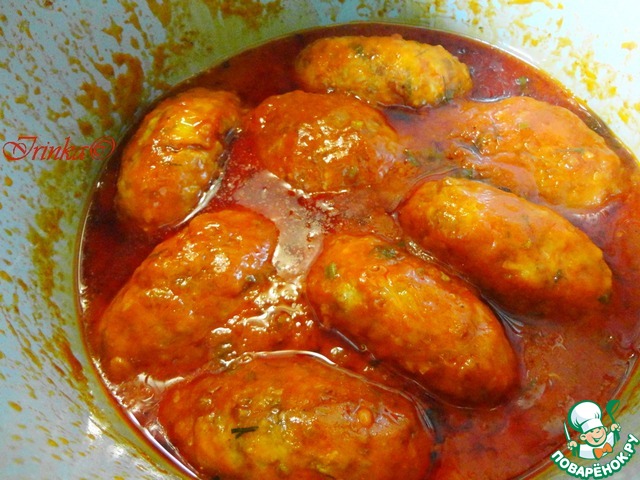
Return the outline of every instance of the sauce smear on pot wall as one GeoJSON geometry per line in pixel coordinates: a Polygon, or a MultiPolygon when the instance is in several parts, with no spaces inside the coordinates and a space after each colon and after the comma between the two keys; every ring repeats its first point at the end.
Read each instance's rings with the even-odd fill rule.
{"type": "MultiPolygon", "coordinates": [[[[100,374],[129,419],[185,468],[204,478],[246,478],[234,468],[243,468],[256,478],[357,478],[391,478],[399,469],[417,479],[509,479],[533,470],[566,442],[563,425],[573,404],[587,399],[602,405],[617,396],[634,364],[640,330],[640,198],[637,162],[598,119],[546,75],[488,45],[446,33],[401,26],[357,24],[303,32],[247,51],[176,87],[167,98],[197,87],[235,93],[241,104],[225,137],[216,129],[215,141],[224,145],[219,164],[223,167],[192,213],[180,222],[141,228],[118,210],[118,183],[122,154],[112,157],[95,189],[84,228],[79,263],[80,301],[86,340],[100,374]],[[318,52],[305,52],[303,68],[295,60],[316,39],[341,36],[335,55],[350,55],[386,79],[378,65],[375,41],[357,43],[359,36],[392,37],[445,47],[436,53],[457,86],[442,89],[424,105],[415,96],[417,78],[394,72],[394,87],[379,97],[367,94],[387,86],[379,78],[356,96],[323,77],[326,71],[308,73],[302,86],[299,73],[318,52]],[[467,204],[438,200],[448,207],[441,215],[411,205],[435,205],[424,193],[454,177],[457,186],[480,181],[494,197],[532,203],[512,218],[496,209],[487,217],[506,234],[485,236],[463,222],[476,216],[483,194],[467,204]],[[504,241],[488,290],[474,265],[473,247],[461,242],[465,254],[448,263],[453,238],[463,230],[487,253],[492,242],[504,241]],[[568,268],[553,268],[557,265],[597,263],[601,280],[583,309],[568,268]],[[534,217],[550,217],[587,246],[564,245],[562,233],[550,239],[534,217]],[[535,281],[539,302],[513,300],[521,287],[512,271],[535,281]],[[475,377],[472,389],[460,388],[471,371],[478,372],[500,365],[489,386],[475,377]],[[328,241],[341,235],[357,247],[332,259],[328,241]],[[526,252],[543,243],[559,256],[536,269],[545,259],[526,252]],[[357,468],[342,447],[346,437],[360,444],[357,468]],[[392,449],[410,451],[411,465],[398,466],[392,449]],[[421,302],[437,313],[417,329],[421,302]],[[317,441],[289,439],[287,430],[299,435],[322,435],[317,441]],[[283,383],[288,364],[299,388],[283,383]],[[402,348],[440,348],[425,356],[402,348]],[[504,224],[517,221],[518,243],[504,224]],[[407,99],[407,105],[388,105],[378,99],[407,99]],[[474,323],[470,307],[481,310],[483,321],[474,323]],[[229,447],[219,458],[205,449],[229,447]],[[515,107],[508,97],[532,97],[515,107]],[[599,258],[569,260],[584,251],[599,258]],[[307,83],[326,82],[329,93],[307,83]],[[397,443],[381,449],[383,435],[397,443]],[[315,278],[312,290],[306,287],[310,270],[315,278]],[[307,455],[294,449],[309,443],[307,455]],[[562,190],[570,180],[572,197],[562,190]],[[534,169],[544,161],[544,176],[534,169]],[[563,285],[576,291],[562,295],[563,285]],[[453,379],[437,378],[440,370],[453,379]],[[419,190],[420,202],[410,201],[419,190]]],[[[172,142],[146,144],[150,151],[206,148],[207,129],[196,122],[186,130],[172,129],[172,142]],[[205,147],[182,141],[195,131],[205,147]]],[[[172,120],[155,116],[150,128],[172,120]]],[[[186,103],[173,104],[173,111],[192,108],[186,103]]]]}

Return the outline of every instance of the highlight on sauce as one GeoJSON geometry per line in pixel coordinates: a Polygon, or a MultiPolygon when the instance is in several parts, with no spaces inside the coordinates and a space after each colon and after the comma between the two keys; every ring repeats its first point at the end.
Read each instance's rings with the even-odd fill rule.
{"type": "Polygon", "coordinates": [[[95,364],[117,403],[140,431],[192,476],[220,479],[452,479],[467,478],[506,479],[532,472],[566,441],[563,424],[572,405],[586,398],[601,405],[616,397],[635,361],[640,313],[640,200],[638,164],[600,120],[545,74],[491,46],[443,32],[389,25],[355,24],[304,32],[246,51],[181,84],[149,109],[108,163],[95,189],[82,234],[79,293],[85,337],[95,364]]]}

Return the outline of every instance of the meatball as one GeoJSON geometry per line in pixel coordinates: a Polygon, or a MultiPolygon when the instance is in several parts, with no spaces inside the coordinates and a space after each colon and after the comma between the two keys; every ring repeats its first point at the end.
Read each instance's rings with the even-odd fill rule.
{"type": "Polygon", "coordinates": [[[407,397],[390,389],[379,387],[310,355],[277,356],[258,356],[221,372],[204,374],[189,382],[173,386],[161,403],[158,417],[171,442],[197,471],[208,477],[218,476],[225,479],[347,479],[354,480],[385,479],[422,480],[428,475],[434,439],[423,415],[407,397]]]}
{"type": "Polygon", "coordinates": [[[611,242],[607,249],[609,254],[614,260],[621,270],[626,266],[626,271],[624,277],[626,281],[632,282],[636,285],[640,285],[640,186],[638,186],[636,191],[631,194],[625,204],[617,212],[614,219],[614,225],[611,242]]]}
{"type": "Polygon", "coordinates": [[[627,307],[640,308],[640,296],[637,292],[637,287],[640,283],[640,184],[636,183],[633,189],[621,205],[612,216],[610,232],[606,239],[603,249],[610,265],[615,272],[619,281],[617,286],[620,290],[616,300],[627,307]]]}
{"type": "Polygon", "coordinates": [[[152,232],[166,226],[172,226],[184,220],[197,206],[203,194],[221,172],[220,157],[223,152],[226,133],[238,126],[240,119],[240,101],[235,94],[223,91],[212,91],[202,88],[194,88],[162,101],[146,116],[123,151],[117,186],[116,202],[120,215],[145,231],[152,232]]]}
{"type": "Polygon", "coordinates": [[[437,395],[459,404],[490,404],[501,400],[517,382],[518,368],[515,354],[501,325],[488,307],[461,281],[448,275],[433,264],[411,255],[390,243],[371,235],[359,236],[336,234],[325,242],[324,249],[309,272],[306,285],[307,294],[321,322],[327,327],[336,329],[356,344],[364,347],[380,360],[387,360],[400,367],[437,395]]]}
{"type": "Polygon", "coordinates": [[[399,211],[399,220],[405,231],[423,247],[442,261],[448,263],[470,278],[503,306],[514,313],[551,316],[558,318],[569,317],[595,309],[608,299],[612,283],[612,275],[600,249],[580,230],[549,208],[534,204],[516,195],[478,181],[456,178],[447,178],[443,180],[425,183],[417,189],[399,211]]]}
{"type": "Polygon", "coordinates": [[[260,294],[272,285],[268,277],[272,272],[271,258],[279,235],[273,223],[250,210],[232,209],[196,216],[183,231],[159,244],[137,269],[106,310],[98,326],[100,360],[106,374],[114,382],[123,381],[141,373],[147,373],[158,379],[166,379],[187,373],[212,360],[228,360],[230,356],[245,351],[300,347],[313,335],[312,322],[303,309],[286,314],[288,309],[277,309],[277,301],[260,294]],[[268,316],[269,303],[273,304],[274,313],[268,316]]]}
{"type": "Polygon", "coordinates": [[[606,144],[603,138],[591,129],[576,115],[564,108],[527,97],[512,97],[494,102],[462,102],[430,113],[431,120],[423,132],[422,141],[432,140],[447,156],[479,178],[535,201],[540,199],[550,205],[578,209],[590,209],[602,206],[613,197],[627,188],[627,179],[619,157],[606,144]]]}
{"type": "Polygon", "coordinates": [[[315,92],[335,91],[353,94],[369,102],[387,105],[403,105],[414,107],[435,106],[471,90],[472,82],[468,68],[441,46],[434,46],[404,39],[399,34],[386,37],[372,37],[356,36],[334,37],[320,39],[307,46],[298,56],[295,63],[295,71],[298,82],[304,90],[315,92]]]}
{"type": "Polygon", "coordinates": [[[263,166],[295,188],[311,193],[344,191],[351,188],[378,184],[394,162],[395,155],[400,151],[396,132],[391,128],[382,114],[373,108],[351,97],[340,95],[314,94],[295,91],[267,99],[254,110],[244,130],[253,143],[258,161],[263,166]]]}

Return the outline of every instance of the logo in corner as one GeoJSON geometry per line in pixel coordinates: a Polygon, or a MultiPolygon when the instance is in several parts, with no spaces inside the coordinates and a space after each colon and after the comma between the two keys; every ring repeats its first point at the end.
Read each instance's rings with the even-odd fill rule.
{"type": "Polygon", "coordinates": [[[554,463],[568,474],[576,478],[586,479],[595,478],[606,478],[621,470],[631,459],[636,452],[636,446],[640,441],[631,433],[621,442],[621,425],[615,421],[614,415],[619,407],[619,400],[611,400],[606,404],[605,409],[611,421],[608,427],[603,423],[603,411],[597,403],[586,400],[574,404],[568,412],[567,420],[564,424],[564,430],[567,442],[567,447],[573,457],[589,461],[575,463],[558,449],[551,457],[554,463]],[[567,422],[572,429],[579,434],[577,437],[579,441],[572,439],[567,426],[567,422]]]}

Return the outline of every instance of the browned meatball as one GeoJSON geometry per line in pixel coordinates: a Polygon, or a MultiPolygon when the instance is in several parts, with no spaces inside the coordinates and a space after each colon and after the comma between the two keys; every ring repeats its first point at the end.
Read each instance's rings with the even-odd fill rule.
{"type": "Polygon", "coordinates": [[[527,97],[512,97],[494,102],[463,102],[430,112],[431,121],[422,133],[420,142],[436,144],[449,157],[481,179],[486,179],[493,185],[506,188],[524,197],[535,200],[539,198],[550,205],[580,209],[599,207],[627,188],[627,179],[619,158],[606,144],[603,138],[593,131],[577,116],[565,108],[527,97]]]}
{"type": "Polygon", "coordinates": [[[194,88],[163,101],[146,116],[122,153],[122,162],[117,185],[116,203],[121,215],[146,231],[152,232],[162,227],[175,225],[183,220],[195,209],[203,194],[221,172],[219,158],[223,152],[225,136],[230,129],[238,126],[240,119],[240,101],[233,93],[194,88]]]}
{"type": "Polygon", "coordinates": [[[309,193],[342,191],[354,187],[378,184],[394,162],[395,155],[400,151],[397,142],[397,135],[380,112],[351,97],[341,95],[313,94],[295,91],[278,96],[270,97],[254,110],[245,128],[246,134],[251,138],[259,161],[264,167],[293,186],[309,193]]]}
{"type": "Polygon", "coordinates": [[[207,373],[188,383],[178,385],[170,390],[160,406],[159,419],[171,442],[197,471],[209,478],[216,475],[229,480],[313,479],[386,480],[423,480],[429,473],[434,439],[422,413],[402,394],[367,382],[361,378],[309,355],[279,356],[259,356],[219,373],[207,373]]]}
{"type": "Polygon", "coordinates": [[[346,36],[325,38],[315,41],[304,49],[296,59],[295,68],[297,79],[303,89],[314,92],[336,91],[354,94],[366,101],[388,105],[407,105],[413,107],[434,106],[468,92],[472,86],[472,81],[467,67],[441,46],[434,46],[404,39],[398,35],[383,37],[346,36]]]}
{"type": "Polygon", "coordinates": [[[271,259],[279,235],[273,223],[250,210],[234,209],[200,215],[192,220],[183,231],[159,244],[137,269],[109,306],[100,321],[98,332],[100,340],[99,353],[103,367],[111,380],[118,382],[144,372],[163,379],[188,373],[211,360],[228,360],[230,356],[245,351],[285,348],[301,348],[312,333],[312,323],[303,311],[285,314],[282,310],[266,316],[269,301],[259,295],[271,283],[267,277],[272,273],[271,259]]]}
{"type": "Polygon", "coordinates": [[[611,289],[612,276],[600,249],[582,232],[561,216],[548,208],[534,204],[520,197],[481,182],[464,179],[448,178],[440,181],[424,183],[409,199],[399,212],[399,219],[402,226],[422,247],[468,276],[505,307],[516,313],[561,317],[591,310],[598,307],[607,299],[611,289]]]}
{"type": "Polygon", "coordinates": [[[324,249],[310,270],[307,280],[307,294],[322,322],[327,326],[337,329],[358,345],[363,345],[381,360],[389,360],[414,376],[429,389],[457,403],[470,404],[493,403],[499,400],[517,383],[518,369],[514,352],[501,325],[488,307],[479,300],[469,288],[434,265],[406,253],[393,245],[373,236],[336,235],[326,240],[324,249]]]}

